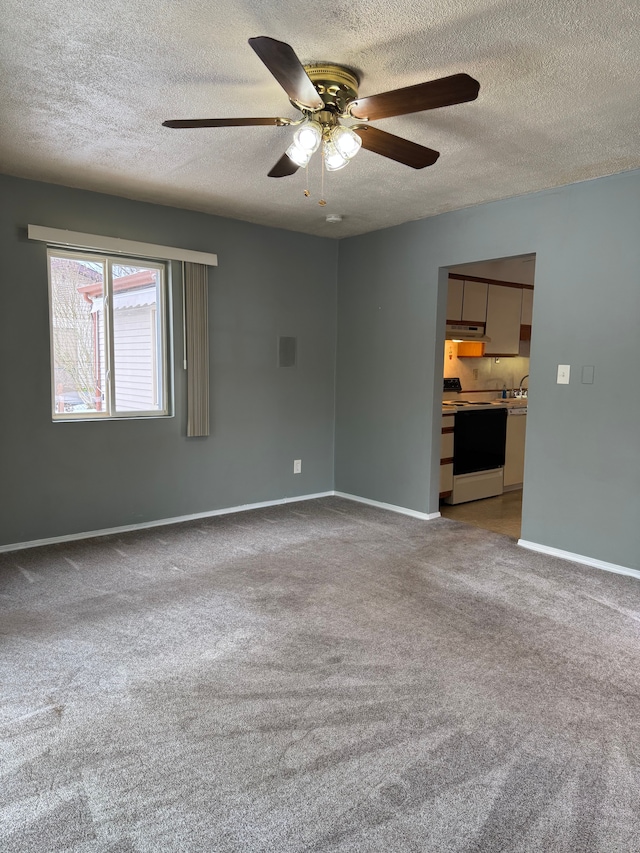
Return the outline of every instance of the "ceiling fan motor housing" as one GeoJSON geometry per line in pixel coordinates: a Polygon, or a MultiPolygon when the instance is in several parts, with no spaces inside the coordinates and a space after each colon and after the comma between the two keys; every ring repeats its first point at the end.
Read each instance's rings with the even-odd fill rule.
{"type": "Polygon", "coordinates": [[[341,116],[347,116],[347,108],[349,103],[357,98],[358,94],[359,78],[353,70],[343,66],[326,63],[318,63],[304,66],[304,70],[313,83],[324,103],[326,109],[321,112],[329,112],[341,116]]]}

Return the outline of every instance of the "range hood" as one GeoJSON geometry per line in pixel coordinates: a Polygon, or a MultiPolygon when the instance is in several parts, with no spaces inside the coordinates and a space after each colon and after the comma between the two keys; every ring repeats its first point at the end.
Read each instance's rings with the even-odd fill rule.
{"type": "Polygon", "coordinates": [[[491,338],[485,334],[485,327],[482,325],[456,324],[447,324],[446,329],[446,339],[456,341],[465,341],[490,342],[491,338]]]}

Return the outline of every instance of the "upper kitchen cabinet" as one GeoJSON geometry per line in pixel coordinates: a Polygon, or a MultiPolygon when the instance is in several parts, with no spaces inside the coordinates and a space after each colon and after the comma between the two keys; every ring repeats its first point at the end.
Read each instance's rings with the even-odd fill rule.
{"type": "Polygon", "coordinates": [[[519,355],[525,357],[530,357],[530,347],[532,324],[533,289],[523,289],[522,294],[522,308],[520,332],[520,340],[519,355]]]}
{"type": "Polygon", "coordinates": [[[531,326],[532,322],[533,294],[533,289],[523,289],[522,294],[522,301],[521,324],[531,326]]]}
{"type": "Polygon", "coordinates": [[[461,321],[462,317],[463,299],[463,288],[464,282],[460,280],[449,278],[448,282],[447,297],[447,310],[446,317],[447,321],[461,321]]]}
{"type": "Polygon", "coordinates": [[[522,310],[522,288],[490,284],[488,287],[486,333],[491,340],[485,344],[485,356],[516,356],[519,352],[520,329],[522,310]]]}
{"type": "Polygon", "coordinates": [[[446,318],[450,321],[474,324],[481,324],[486,322],[488,284],[484,282],[472,281],[449,278],[448,285],[446,318]]]}
{"type": "Polygon", "coordinates": [[[486,322],[487,310],[488,283],[484,282],[469,281],[465,280],[463,292],[462,321],[474,324],[480,324],[486,322]]]}

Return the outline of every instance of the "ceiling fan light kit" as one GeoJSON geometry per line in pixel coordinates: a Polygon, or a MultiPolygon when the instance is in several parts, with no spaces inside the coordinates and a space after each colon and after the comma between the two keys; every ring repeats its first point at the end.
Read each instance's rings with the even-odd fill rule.
{"type": "Polygon", "coordinates": [[[323,143],[323,152],[324,166],[327,171],[337,171],[343,168],[348,164],[349,160],[340,153],[332,141],[328,140],[323,143]]]}
{"type": "Polygon", "coordinates": [[[287,94],[291,103],[303,116],[298,120],[281,117],[177,120],[165,121],[162,125],[173,128],[191,128],[270,125],[275,126],[297,126],[293,141],[283,155],[268,173],[269,177],[285,177],[308,165],[312,154],[322,145],[323,164],[327,171],[336,171],[346,166],[362,147],[374,153],[416,169],[422,169],[436,162],[440,154],[429,148],[378,129],[367,123],[372,120],[408,114],[471,101],[478,97],[479,83],[467,74],[459,74],[362,98],[358,96],[359,79],[354,71],[344,66],[326,63],[302,64],[290,45],[264,36],[249,39],[249,44],[287,94]],[[350,126],[342,124],[341,120],[360,122],[350,126]]]}
{"type": "Polygon", "coordinates": [[[309,162],[313,152],[311,149],[306,149],[302,147],[294,140],[285,153],[287,155],[296,167],[305,167],[309,162]]]}
{"type": "Polygon", "coordinates": [[[317,150],[322,140],[323,132],[323,128],[319,122],[313,120],[309,120],[297,129],[294,135],[294,143],[305,151],[309,151],[311,155],[317,150]]]}
{"type": "Polygon", "coordinates": [[[357,154],[362,144],[361,138],[350,128],[339,124],[335,115],[328,110],[319,115],[320,121],[310,117],[295,131],[293,141],[286,153],[296,166],[303,167],[308,164],[312,154],[319,148],[322,142],[324,164],[327,171],[335,171],[344,167],[357,154]]]}
{"type": "Polygon", "coordinates": [[[361,138],[352,130],[348,127],[341,125],[336,125],[331,132],[331,141],[339,153],[348,160],[352,159],[356,155],[360,149],[362,144],[361,138]]]}

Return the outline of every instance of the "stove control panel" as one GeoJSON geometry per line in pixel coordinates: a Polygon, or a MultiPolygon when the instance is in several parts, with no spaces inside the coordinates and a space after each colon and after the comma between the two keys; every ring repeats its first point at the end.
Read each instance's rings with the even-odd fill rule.
{"type": "Polygon", "coordinates": [[[462,392],[460,378],[444,378],[444,385],[443,390],[446,392],[462,392]]]}

